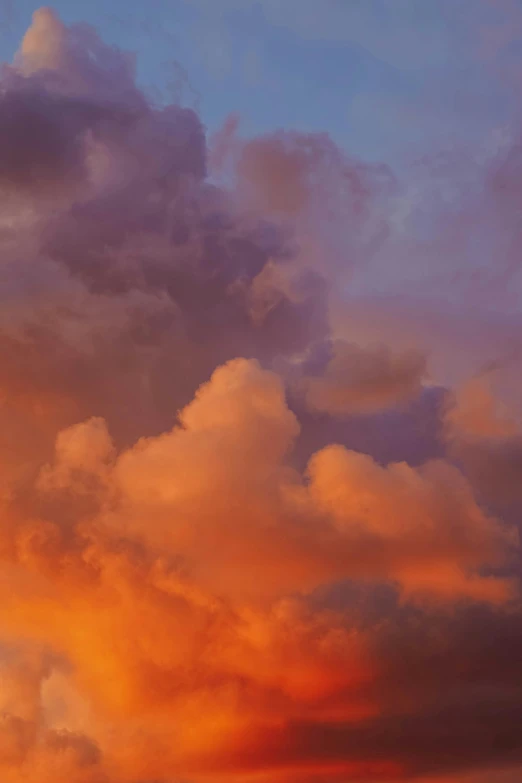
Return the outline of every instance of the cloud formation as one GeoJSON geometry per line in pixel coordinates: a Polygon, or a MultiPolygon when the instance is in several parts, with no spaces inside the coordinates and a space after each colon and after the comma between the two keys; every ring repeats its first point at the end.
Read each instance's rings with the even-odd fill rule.
{"type": "Polygon", "coordinates": [[[497,392],[471,371],[450,389],[439,356],[457,363],[452,327],[431,342],[444,313],[413,340],[405,311],[396,330],[359,320],[354,309],[338,318],[340,291],[347,280],[366,273],[382,243],[393,234],[393,219],[386,210],[398,184],[388,169],[352,160],[326,137],[284,131],[253,140],[239,139],[237,122],[230,119],[208,153],[204,129],[193,110],[156,104],[135,86],[133,58],[106,45],[89,26],[66,27],[49,8],[37,11],[13,64],[4,66],[0,88],[0,424],[0,777],[8,783],[165,783],[255,779],[272,783],[426,780],[483,782],[482,769],[500,777],[522,764],[520,655],[522,651],[518,537],[520,425],[502,383],[497,392]]]}
{"type": "Polygon", "coordinates": [[[332,355],[323,373],[317,377],[308,377],[302,380],[307,403],[311,409],[342,416],[351,413],[372,413],[405,402],[421,394],[423,378],[426,372],[426,360],[423,355],[412,351],[404,352],[394,356],[386,345],[363,349],[356,344],[350,344],[338,339],[332,346],[332,355]]]}

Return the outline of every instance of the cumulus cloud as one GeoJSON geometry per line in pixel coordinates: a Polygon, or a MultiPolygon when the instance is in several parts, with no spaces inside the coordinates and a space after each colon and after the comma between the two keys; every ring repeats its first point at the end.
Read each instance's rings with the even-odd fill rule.
{"type": "MultiPolygon", "coordinates": [[[[515,412],[479,379],[449,389],[439,361],[454,348],[443,329],[437,344],[402,322],[402,339],[367,312],[380,347],[352,310],[336,322],[339,289],[354,271],[363,274],[393,223],[385,208],[397,183],[387,167],[365,165],[337,149],[328,136],[283,131],[253,140],[241,139],[233,117],[209,146],[197,113],[175,105],[157,105],[135,86],[133,57],[106,45],[89,26],[65,26],[51,9],[37,11],[13,64],[4,67],[0,89],[0,506],[0,777],[8,783],[162,783],[257,779],[271,782],[421,779],[438,775],[446,782],[481,767],[520,766],[521,634],[517,521],[520,424],[515,412]]],[[[426,332],[437,332],[443,313],[426,332]]]]}

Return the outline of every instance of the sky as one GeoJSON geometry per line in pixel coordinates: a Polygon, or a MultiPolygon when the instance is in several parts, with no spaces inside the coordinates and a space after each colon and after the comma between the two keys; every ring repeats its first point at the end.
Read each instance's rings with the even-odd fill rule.
{"type": "Polygon", "coordinates": [[[0,14],[0,781],[12,783],[516,783],[522,779],[522,622],[520,533],[522,506],[522,289],[520,251],[522,239],[522,2],[515,0],[182,0],[116,3],[61,1],[50,7],[4,0],[0,14]]]}
{"type": "MultiPolygon", "coordinates": [[[[517,0],[329,0],[157,0],[106,3],[101,0],[60,0],[53,6],[66,24],[86,22],[103,30],[104,40],[137,53],[139,82],[157,91],[173,90],[177,99],[199,108],[201,119],[212,133],[231,112],[240,113],[246,134],[265,132],[281,127],[296,127],[305,132],[328,131],[338,144],[367,159],[400,162],[425,153],[427,139],[447,148],[457,145],[480,147],[503,134],[518,111],[513,102],[519,80],[519,34],[522,27],[522,4],[517,0]]],[[[0,52],[10,61],[37,5],[32,0],[5,0],[0,52]]]]}

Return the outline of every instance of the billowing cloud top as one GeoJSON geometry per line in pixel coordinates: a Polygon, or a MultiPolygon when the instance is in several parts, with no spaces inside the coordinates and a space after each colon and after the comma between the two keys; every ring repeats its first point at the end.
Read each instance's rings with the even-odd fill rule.
{"type": "MultiPolygon", "coordinates": [[[[386,245],[392,257],[399,247],[396,208],[405,198],[389,169],[352,160],[324,136],[285,131],[245,142],[233,117],[209,145],[197,114],[175,105],[156,105],[136,87],[133,58],[108,46],[87,26],[66,27],[49,8],[37,11],[13,64],[4,66],[0,86],[0,599],[0,779],[6,783],[162,783],[234,780],[293,783],[406,780],[473,781],[505,780],[522,762],[522,618],[519,593],[518,519],[521,508],[522,430],[516,395],[518,353],[489,355],[479,314],[471,336],[441,310],[429,315],[382,300],[350,302],[349,282],[363,291],[365,276],[386,245]],[[478,357],[475,368],[463,369],[458,346],[478,357]]],[[[517,334],[517,317],[490,334],[517,334]]],[[[482,216],[487,197],[474,206],[482,216]]],[[[483,186],[496,179],[488,168],[483,186]]]]}

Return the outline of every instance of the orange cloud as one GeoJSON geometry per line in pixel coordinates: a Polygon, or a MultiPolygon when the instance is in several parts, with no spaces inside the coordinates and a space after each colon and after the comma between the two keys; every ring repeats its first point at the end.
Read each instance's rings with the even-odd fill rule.
{"type": "MultiPolygon", "coordinates": [[[[41,470],[35,490],[41,517],[17,522],[6,560],[0,621],[9,638],[26,638],[68,663],[71,680],[100,716],[90,728],[95,742],[124,780],[133,780],[131,768],[159,778],[186,772],[206,776],[207,766],[243,768],[242,737],[270,727],[282,743],[293,721],[309,720],[335,726],[370,720],[379,713],[379,697],[371,691],[382,664],[373,648],[372,635],[346,626],[342,613],[307,608],[306,593],[335,578],[397,584],[406,597],[450,601],[467,599],[498,603],[511,596],[508,580],[479,575],[483,563],[501,563],[511,536],[480,511],[462,475],[441,461],[416,470],[400,463],[383,469],[369,457],[331,446],[312,457],[307,482],[286,461],[300,426],[286,404],[282,381],[253,361],[236,360],[218,369],[179,416],[179,424],[170,432],[143,440],[117,456],[103,421],[96,418],[58,434],[55,461],[41,470]],[[104,730],[113,724],[114,740],[106,748],[104,730]],[[287,598],[289,591],[302,593],[302,598],[287,598]]],[[[326,763],[310,760],[310,769],[388,778],[404,761],[375,762],[347,757],[339,767],[335,755],[326,763]]],[[[266,756],[272,740],[260,741],[259,752],[266,756]]],[[[260,765],[252,751],[247,751],[253,769],[260,765]]],[[[287,766],[276,752],[273,765],[287,766]]],[[[296,770],[306,759],[290,759],[296,770]]]]}

